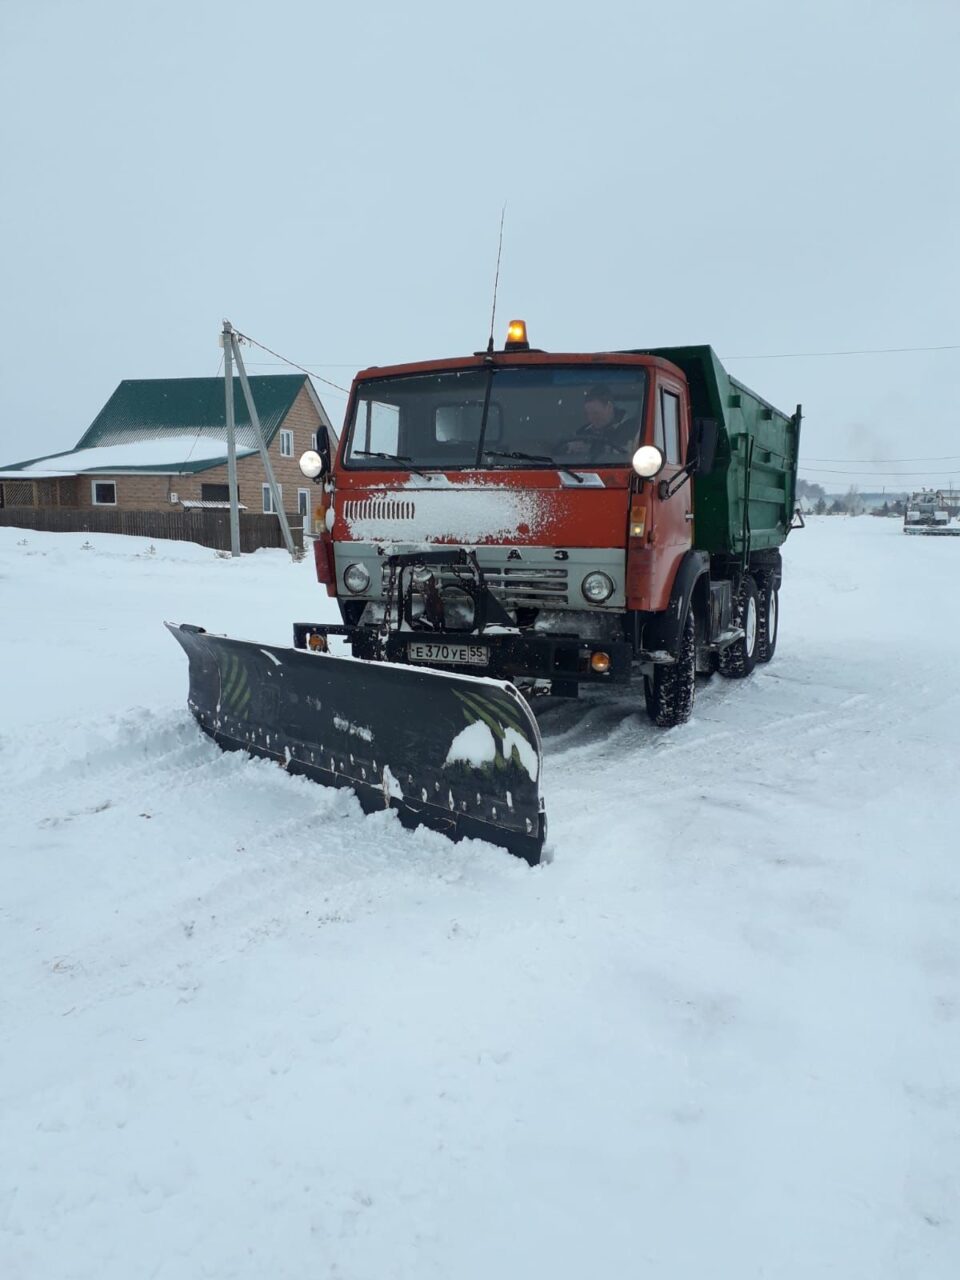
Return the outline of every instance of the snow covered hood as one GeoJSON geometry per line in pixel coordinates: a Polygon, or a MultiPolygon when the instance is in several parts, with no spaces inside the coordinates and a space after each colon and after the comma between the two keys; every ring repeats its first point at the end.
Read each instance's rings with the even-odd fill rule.
{"type": "Polygon", "coordinates": [[[402,538],[425,543],[438,539],[453,538],[473,543],[485,537],[508,539],[540,529],[544,520],[545,506],[542,494],[536,491],[488,484],[465,483],[454,485],[447,483],[428,488],[388,490],[369,496],[355,496],[347,492],[340,495],[338,510],[352,539],[402,538]]]}

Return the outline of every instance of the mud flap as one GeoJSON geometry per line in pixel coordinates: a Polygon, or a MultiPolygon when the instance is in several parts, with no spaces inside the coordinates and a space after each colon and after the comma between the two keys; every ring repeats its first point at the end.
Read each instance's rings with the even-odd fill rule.
{"type": "Polygon", "coordinates": [[[472,836],[500,845],[534,865],[539,861],[546,831],[540,788],[542,752],[539,728],[526,701],[511,684],[502,681],[333,656],[230,639],[188,624],[166,624],[189,658],[189,706],[203,730],[222,747],[276,760],[292,774],[302,774],[322,784],[352,788],[366,813],[392,807],[406,826],[426,825],[455,840],[472,836]]]}

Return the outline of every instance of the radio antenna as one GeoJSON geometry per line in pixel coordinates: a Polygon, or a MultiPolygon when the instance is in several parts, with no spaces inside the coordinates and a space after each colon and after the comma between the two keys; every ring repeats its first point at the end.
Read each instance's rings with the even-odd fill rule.
{"type": "Polygon", "coordinates": [[[491,355],[494,350],[494,332],[497,295],[502,248],[505,207],[505,202],[502,207],[500,223],[497,262],[493,295],[490,334],[486,354],[491,355]]]}

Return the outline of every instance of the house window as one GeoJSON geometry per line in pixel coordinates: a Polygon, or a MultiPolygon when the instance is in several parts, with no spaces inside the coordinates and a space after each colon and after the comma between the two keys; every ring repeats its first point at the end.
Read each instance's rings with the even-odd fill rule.
{"type": "Polygon", "coordinates": [[[305,517],[309,514],[310,506],[310,491],[307,489],[298,489],[298,512],[300,516],[305,517]]]}
{"type": "MultiPolygon", "coordinates": [[[[262,486],[262,493],[263,513],[276,514],[276,509],[272,500],[271,488],[267,483],[262,486]]],[[[277,488],[280,500],[282,503],[282,486],[277,484],[277,488]]]]}
{"type": "Polygon", "coordinates": [[[105,482],[93,480],[92,483],[92,500],[94,505],[116,505],[117,501],[116,492],[116,486],[114,482],[105,482]]]}
{"type": "Polygon", "coordinates": [[[280,430],[280,454],[284,457],[293,457],[294,439],[292,430],[280,430]]]}
{"type": "MultiPolygon", "coordinates": [[[[205,502],[229,502],[229,484],[219,484],[201,483],[201,500],[205,502]]],[[[238,502],[239,500],[239,488],[238,490],[238,502]]]]}

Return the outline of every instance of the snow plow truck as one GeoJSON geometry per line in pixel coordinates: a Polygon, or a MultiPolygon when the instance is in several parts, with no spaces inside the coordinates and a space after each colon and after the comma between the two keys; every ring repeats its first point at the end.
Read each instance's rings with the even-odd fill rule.
{"type": "Polygon", "coordinates": [[[690,718],[698,672],[740,679],[773,656],[777,641],[783,544],[793,523],[801,412],[785,415],[728,375],[709,345],[557,355],[529,347],[524,322],[512,322],[502,350],[361,371],[353,381],[340,440],[321,432],[300,468],[317,485],[315,559],[318,580],[339,605],[340,624],[295,622],[292,649],[212,635],[195,625],[168,625],[190,658],[189,706],[203,729],[224,748],[245,750],[326,784],[353,788],[365,810],[395,808],[405,824],[490,840],[536,864],[547,832],[541,785],[542,745],[531,703],[538,694],[572,698],[597,686],[636,683],[640,703],[655,724],[668,729],[690,718]]]}

